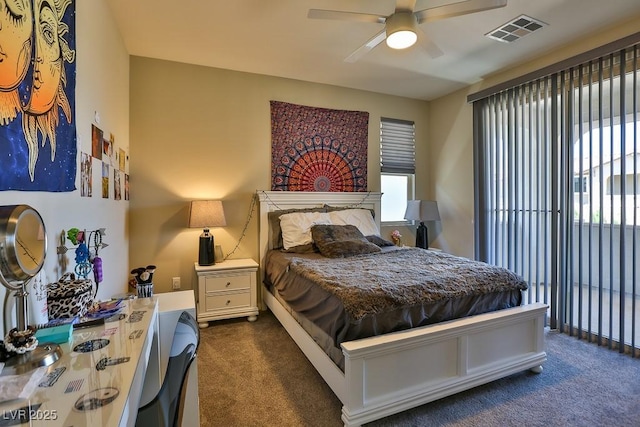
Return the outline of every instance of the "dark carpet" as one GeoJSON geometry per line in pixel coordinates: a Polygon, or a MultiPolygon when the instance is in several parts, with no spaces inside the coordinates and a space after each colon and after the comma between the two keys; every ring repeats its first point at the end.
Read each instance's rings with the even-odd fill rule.
{"type": "MultiPolygon", "coordinates": [[[[394,426],[640,426],[640,360],[549,330],[545,335],[548,358],[540,375],[524,372],[367,424],[371,427],[394,426]]],[[[256,322],[251,323],[244,319],[225,320],[211,323],[209,328],[201,330],[201,342],[198,357],[201,426],[341,426],[341,403],[322,379],[271,313],[261,312],[256,322]]]]}

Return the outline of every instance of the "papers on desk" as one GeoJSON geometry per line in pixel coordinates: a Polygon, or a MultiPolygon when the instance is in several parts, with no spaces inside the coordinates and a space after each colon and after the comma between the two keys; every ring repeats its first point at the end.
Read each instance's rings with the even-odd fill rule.
{"type": "Polygon", "coordinates": [[[95,304],[87,313],[85,317],[93,319],[105,318],[109,317],[117,313],[121,310],[123,301],[122,298],[118,300],[112,300],[95,304]]]}
{"type": "Polygon", "coordinates": [[[17,399],[28,399],[38,386],[38,385],[47,372],[47,367],[40,367],[25,374],[19,375],[0,376],[0,402],[2,402],[17,399]]]}
{"type": "Polygon", "coordinates": [[[52,319],[48,322],[44,324],[40,324],[36,326],[36,329],[41,329],[55,327],[63,325],[78,323],[79,317],[75,316],[77,317],[67,318],[60,318],[52,319]]]}

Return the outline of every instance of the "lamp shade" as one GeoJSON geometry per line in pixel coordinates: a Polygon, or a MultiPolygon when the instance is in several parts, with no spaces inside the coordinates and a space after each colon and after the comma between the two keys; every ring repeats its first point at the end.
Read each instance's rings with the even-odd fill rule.
{"type": "Polygon", "coordinates": [[[440,217],[436,201],[414,200],[408,201],[408,202],[404,218],[409,220],[426,221],[439,221],[440,217]]]}
{"type": "Polygon", "coordinates": [[[428,232],[427,228],[424,223],[424,221],[436,221],[441,220],[437,206],[437,202],[433,201],[411,200],[413,201],[408,201],[404,219],[420,221],[420,223],[416,231],[416,247],[428,249],[429,245],[428,232]]]}
{"type": "Polygon", "coordinates": [[[194,228],[203,228],[203,233],[199,239],[199,251],[198,264],[204,266],[215,264],[214,247],[214,237],[209,231],[209,227],[219,227],[226,226],[226,222],[222,202],[218,200],[199,200],[197,201],[192,201],[190,206],[189,227],[194,228]]]}
{"type": "Polygon", "coordinates": [[[194,228],[200,228],[221,227],[226,226],[226,221],[224,212],[222,202],[218,200],[199,200],[195,201],[192,201],[190,206],[189,227],[194,228]]]}

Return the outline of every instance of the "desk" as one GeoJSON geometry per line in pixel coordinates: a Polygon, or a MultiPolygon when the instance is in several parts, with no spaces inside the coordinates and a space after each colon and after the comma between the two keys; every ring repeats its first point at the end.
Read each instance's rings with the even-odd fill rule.
{"type": "MultiPolygon", "coordinates": [[[[28,400],[16,400],[0,404],[0,425],[19,425],[15,418],[30,412],[18,410],[31,404],[32,426],[52,427],[57,426],[134,426],[148,364],[154,340],[158,332],[158,304],[156,298],[142,298],[124,301],[122,310],[103,325],[74,331],[71,342],[61,345],[64,355],[47,369],[49,373],[28,400]]],[[[159,377],[159,372],[148,373],[159,377]]]]}

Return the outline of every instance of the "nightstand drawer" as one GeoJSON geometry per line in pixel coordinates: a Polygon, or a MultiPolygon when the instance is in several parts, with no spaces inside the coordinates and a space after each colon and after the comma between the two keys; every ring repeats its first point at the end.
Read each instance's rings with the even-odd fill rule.
{"type": "Polygon", "coordinates": [[[251,285],[251,277],[250,273],[239,273],[237,274],[230,274],[218,277],[212,276],[205,277],[205,292],[211,292],[227,290],[248,289],[251,285]]]}
{"type": "Polygon", "coordinates": [[[240,293],[221,294],[213,295],[206,295],[206,307],[207,311],[218,310],[240,307],[245,307],[250,305],[250,292],[244,292],[240,293]]]}
{"type": "Polygon", "coordinates": [[[209,321],[246,316],[248,320],[252,322],[256,320],[259,313],[257,297],[257,271],[259,266],[253,259],[229,259],[210,266],[201,266],[195,263],[195,270],[198,278],[197,283],[197,320],[201,328],[207,327],[209,321]]]}

